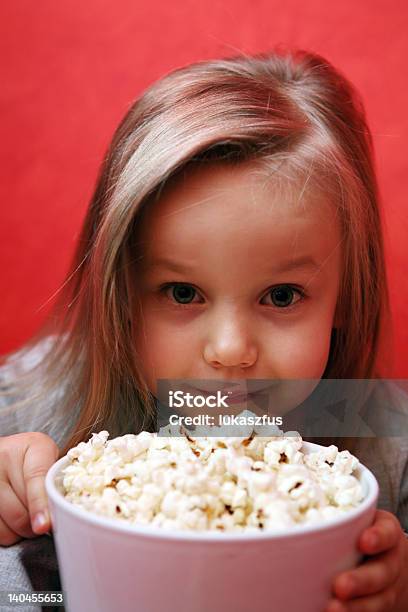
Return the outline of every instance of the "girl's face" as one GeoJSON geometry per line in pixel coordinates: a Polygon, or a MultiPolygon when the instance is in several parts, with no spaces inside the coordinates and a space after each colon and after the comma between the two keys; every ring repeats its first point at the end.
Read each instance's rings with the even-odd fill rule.
{"type": "Polygon", "coordinates": [[[201,165],[168,182],[157,201],[147,207],[142,216],[138,232],[137,296],[140,307],[135,326],[136,351],[150,391],[157,394],[157,379],[210,379],[216,381],[251,379],[320,379],[326,367],[340,278],[340,227],[332,205],[311,195],[283,199],[274,188],[273,179],[266,179],[252,161],[235,165],[211,162],[201,165]]]}

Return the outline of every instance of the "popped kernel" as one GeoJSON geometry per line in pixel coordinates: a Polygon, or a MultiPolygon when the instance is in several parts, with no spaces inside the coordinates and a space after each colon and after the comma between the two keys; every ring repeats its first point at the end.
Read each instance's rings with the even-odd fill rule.
{"type": "Polygon", "coordinates": [[[302,438],[295,432],[288,432],[295,435],[260,436],[253,433],[245,437],[193,437],[189,435],[166,437],[144,431],[138,434],[129,434],[110,440],[106,430],[93,434],[87,443],[82,442],[67,452],[70,462],[62,472],[66,500],[89,511],[130,523],[151,525],[170,530],[251,532],[271,529],[278,530],[301,524],[314,523],[330,519],[356,507],[364,497],[360,482],[353,473],[359,465],[359,460],[347,451],[340,451],[333,445],[305,455],[302,451],[302,438]]]}

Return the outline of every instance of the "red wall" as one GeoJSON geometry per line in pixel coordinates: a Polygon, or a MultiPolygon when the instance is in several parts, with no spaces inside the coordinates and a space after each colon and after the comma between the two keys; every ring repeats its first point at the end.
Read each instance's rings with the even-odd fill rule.
{"type": "Polygon", "coordinates": [[[265,51],[273,45],[284,42],[313,50],[324,55],[345,73],[363,94],[376,145],[379,180],[385,204],[386,244],[396,334],[394,377],[408,377],[408,331],[406,323],[408,240],[407,200],[408,174],[406,165],[408,89],[406,61],[408,54],[408,5],[405,0],[343,0],[335,4],[326,0],[213,0],[210,4],[193,0],[151,1],[129,0],[3,0],[0,6],[0,37],[2,73],[0,94],[1,156],[0,291],[0,353],[7,352],[27,340],[46,315],[54,293],[62,283],[94,183],[99,163],[115,127],[135,97],[151,82],[172,69],[195,60],[231,54],[238,50],[248,52],[265,51]]]}

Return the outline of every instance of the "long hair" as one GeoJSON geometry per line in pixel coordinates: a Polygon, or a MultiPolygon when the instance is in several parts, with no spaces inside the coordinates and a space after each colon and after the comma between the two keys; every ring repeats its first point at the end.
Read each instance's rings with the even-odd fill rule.
{"type": "Polygon", "coordinates": [[[329,358],[324,378],[371,378],[377,376],[379,350],[389,324],[389,308],[378,190],[374,166],[373,144],[361,97],[349,81],[323,57],[306,50],[280,50],[248,57],[244,55],[199,62],[174,70],[153,84],[135,101],[118,127],[101,167],[95,190],[87,212],[71,267],[50,317],[23,350],[29,349],[42,339],[51,336],[55,338],[41,363],[42,387],[33,398],[33,380],[39,375],[36,367],[14,382],[15,389],[26,407],[57,388],[63,389],[58,401],[58,410],[66,417],[68,437],[60,454],[89,437],[92,430],[105,428],[115,435],[152,428],[154,420],[154,401],[141,374],[132,332],[140,322],[135,317],[133,260],[133,240],[141,210],[154,202],[166,181],[189,164],[211,159],[256,160],[269,168],[274,179],[290,188],[318,190],[327,195],[337,209],[342,231],[342,274],[336,314],[341,323],[333,332],[329,358]]]}

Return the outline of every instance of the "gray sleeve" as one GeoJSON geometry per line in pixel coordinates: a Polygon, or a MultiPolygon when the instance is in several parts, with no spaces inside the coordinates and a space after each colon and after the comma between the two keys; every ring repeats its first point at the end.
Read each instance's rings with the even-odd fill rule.
{"type": "Polygon", "coordinates": [[[70,414],[64,413],[63,396],[69,386],[68,380],[61,381],[58,387],[44,393],[44,380],[41,373],[41,367],[38,368],[30,393],[33,399],[28,402],[26,397],[6,393],[12,381],[18,380],[19,376],[40,363],[55,341],[55,336],[48,336],[26,351],[21,350],[16,353],[0,367],[0,436],[7,436],[24,432],[36,431],[45,433],[53,439],[59,447],[63,447],[68,438],[78,416],[79,405],[75,407],[70,414]]]}
{"type": "MultiPolygon", "coordinates": [[[[53,536],[45,535],[31,539],[25,539],[9,547],[0,547],[0,591],[4,592],[11,591],[22,591],[26,592],[39,591],[62,591],[53,536]]],[[[28,612],[41,612],[41,605],[27,604],[29,605],[16,607],[1,605],[1,612],[14,612],[19,609],[28,612]]],[[[50,607],[43,608],[49,612],[55,609],[64,612],[64,607],[50,607]]]]}
{"type": "MultiPolygon", "coordinates": [[[[18,406],[15,403],[25,399],[22,395],[11,394],[11,383],[19,378],[21,375],[40,363],[52,341],[52,337],[47,337],[26,352],[24,348],[12,354],[0,368],[0,436],[5,436],[27,431],[36,431],[39,424],[44,417],[44,412],[46,408],[38,403],[28,404],[18,406]]],[[[40,387],[42,381],[38,379],[38,386],[40,387]]]]}
{"type": "Polygon", "coordinates": [[[389,380],[378,386],[379,395],[375,407],[375,411],[383,411],[382,417],[387,423],[386,428],[392,432],[392,437],[388,438],[389,445],[388,452],[384,455],[387,459],[386,463],[381,465],[380,468],[394,489],[394,496],[396,501],[394,513],[397,517],[404,531],[408,534],[408,396],[404,388],[395,381],[389,380]]]}
{"type": "MultiPolygon", "coordinates": [[[[0,546],[0,591],[22,591],[26,592],[39,591],[61,591],[61,587],[56,554],[52,535],[45,535],[30,539],[24,539],[9,547],[0,546]]],[[[52,413],[52,401],[30,405],[15,406],[15,402],[23,398],[1,393],[8,390],[11,381],[16,379],[22,373],[40,362],[52,341],[50,337],[45,339],[26,352],[19,351],[0,368],[0,435],[5,436],[27,431],[41,431],[44,424],[52,413]]],[[[42,610],[40,605],[29,604],[22,606],[14,607],[1,604],[1,612],[20,610],[28,612],[37,612],[42,610]]],[[[48,612],[53,611],[53,606],[45,608],[48,612]]],[[[54,610],[65,610],[62,606],[54,610]]]]}
{"type": "Polygon", "coordinates": [[[397,493],[398,501],[396,515],[404,531],[408,534],[408,424],[408,396],[403,388],[393,381],[388,381],[389,397],[389,402],[393,409],[387,418],[398,424],[398,431],[393,439],[395,448],[397,448],[398,455],[393,462],[389,463],[388,468],[391,474],[398,474],[397,487],[397,493]]]}
{"type": "Polygon", "coordinates": [[[407,461],[402,476],[400,490],[398,507],[397,512],[397,517],[400,522],[402,527],[408,536],[408,459],[407,461]]]}

